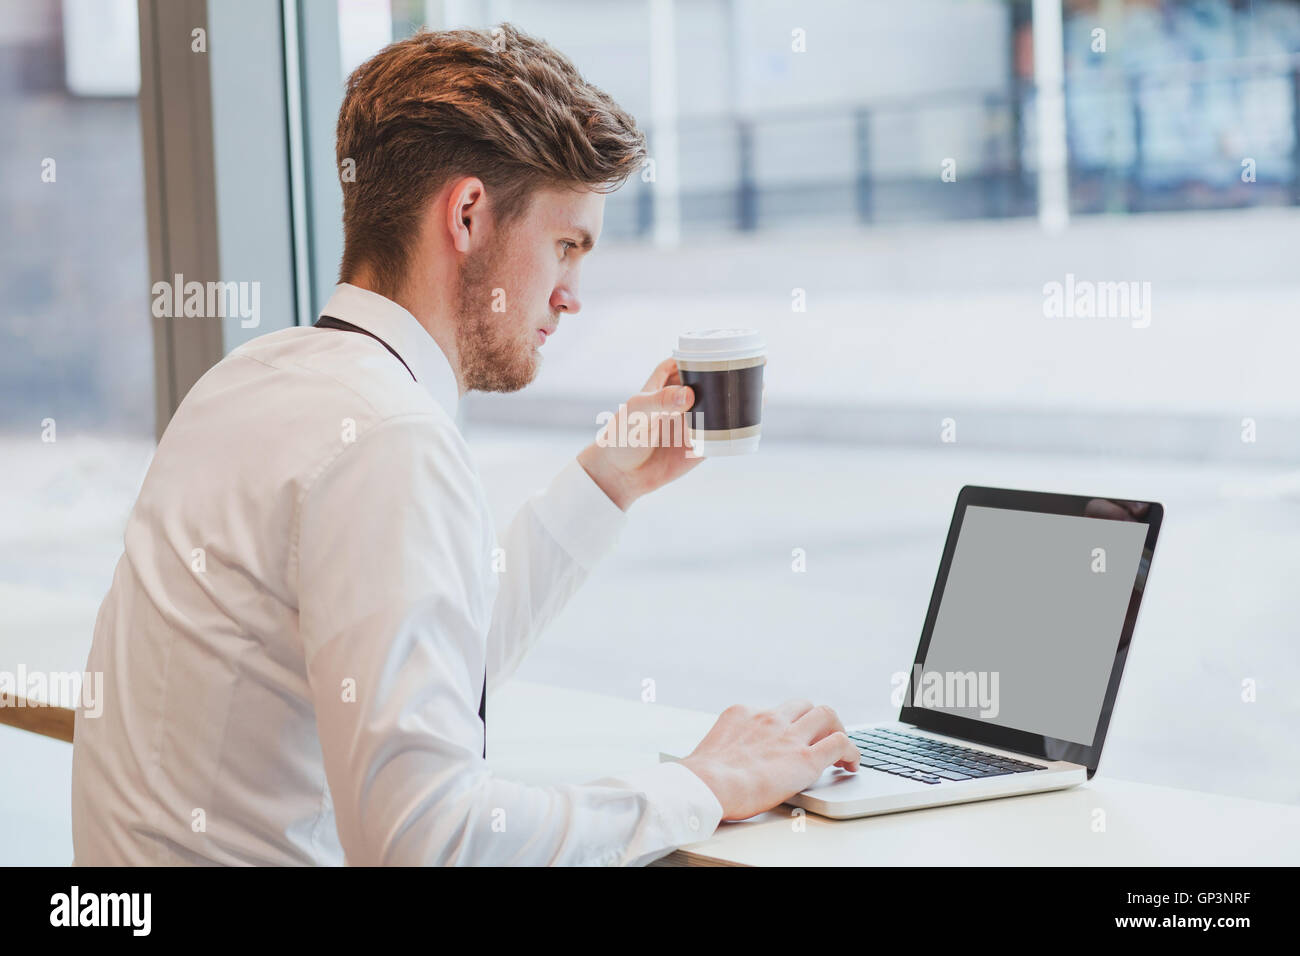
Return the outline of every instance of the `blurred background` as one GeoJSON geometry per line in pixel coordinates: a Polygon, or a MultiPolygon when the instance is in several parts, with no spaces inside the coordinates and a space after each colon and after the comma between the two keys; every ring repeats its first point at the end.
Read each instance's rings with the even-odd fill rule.
{"type": "MultiPolygon", "coordinates": [[[[686,328],[757,326],[770,343],[763,445],[757,456],[711,461],[633,509],[625,538],[527,660],[519,677],[639,700],[651,679],[657,703],[717,711],[736,701],[765,706],[796,695],[832,704],[846,721],[892,718],[891,677],[911,664],[957,490],[972,483],[1162,501],[1167,515],[1100,772],[1135,780],[1300,804],[1300,608],[1295,541],[1300,530],[1300,3],[1283,0],[809,0],[429,0],[186,0],[205,16],[204,33],[211,74],[179,103],[155,90],[167,35],[156,0],[0,0],[0,282],[0,451],[9,489],[0,508],[0,670],[80,671],[121,544],[122,529],[167,414],[200,370],[248,336],[312,320],[336,280],[342,233],[332,131],[346,73],[384,45],[419,30],[511,22],[560,48],[646,129],[652,163],[608,199],[603,238],[583,270],[583,313],[564,322],[535,385],[513,396],[468,396],[460,411],[499,525],[595,434],[597,414],[631,395],[686,328]],[[150,317],[151,285],[180,226],[195,228],[226,279],[263,282],[261,328],[218,327],[200,368],[186,370],[187,335],[150,317]],[[1048,289],[1064,283],[1134,283],[1144,308],[1090,318],[1052,313],[1048,289]],[[212,214],[159,213],[160,178],[177,161],[214,174],[212,214]],[[211,119],[194,152],[150,158],[195,115],[211,119]],[[255,252],[274,222],[287,238],[280,259],[255,252]]],[[[70,746],[0,727],[0,757],[31,785],[0,790],[0,862],[62,864],[72,859],[67,804],[70,746]]]]}

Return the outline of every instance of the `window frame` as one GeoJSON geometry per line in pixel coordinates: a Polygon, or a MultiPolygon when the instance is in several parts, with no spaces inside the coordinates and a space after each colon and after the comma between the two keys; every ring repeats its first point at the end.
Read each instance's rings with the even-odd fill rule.
{"type": "Polygon", "coordinates": [[[141,62],[140,114],[144,165],[150,299],[156,281],[256,281],[259,286],[258,323],[247,328],[239,316],[196,318],[151,316],[154,341],[156,433],[159,438],[189,388],[231,349],[258,335],[310,321],[310,275],[305,273],[310,237],[302,169],[297,0],[274,4],[250,0],[138,0],[141,62]],[[194,50],[195,30],[204,30],[204,50],[194,50]],[[234,130],[258,130],[254,138],[231,136],[234,130]]]}

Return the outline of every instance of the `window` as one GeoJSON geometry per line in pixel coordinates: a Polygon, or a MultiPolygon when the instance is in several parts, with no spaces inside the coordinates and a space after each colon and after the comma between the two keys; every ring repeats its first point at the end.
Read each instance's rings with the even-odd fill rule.
{"type": "MultiPolygon", "coordinates": [[[[0,458],[6,474],[5,506],[0,509],[0,600],[5,610],[0,670],[13,674],[82,672],[90,646],[97,609],[111,581],[128,515],[154,447],[155,415],[154,360],[148,291],[135,0],[35,0],[7,6],[0,20],[0,124],[5,129],[0,219],[7,225],[0,277],[6,300],[0,319],[0,458]]],[[[0,762],[26,768],[23,787],[6,787],[0,795],[0,817],[8,823],[4,863],[63,863],[72,858],[66,817],[46,810],[66,806],[72,748],[60,742],[0,727],[0,762]]]]}

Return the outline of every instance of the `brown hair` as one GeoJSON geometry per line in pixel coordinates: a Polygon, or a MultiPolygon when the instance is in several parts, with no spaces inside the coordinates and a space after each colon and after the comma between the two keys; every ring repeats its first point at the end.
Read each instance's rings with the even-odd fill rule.
{"type": "Polygon", "coordinates": [[[398,291],[406,271],[420,213],[430,197],[456,175],[475,175],[486,184],[499,227],[525,213],[534,190],[541,186],[586,188],[610,192],[645,162],[645,140],[634,119],[602,91],[586,82],[565,55],[507,23],[491,30],[423,31],[385,48],[350,74],[338,121],[336,150],[341,171],[349,158],[354,164],[355,182],[343,177],[344,250],[339,281],[350,281],[363,265],[371,271],[380,293],[391,295],[398,291]]]}

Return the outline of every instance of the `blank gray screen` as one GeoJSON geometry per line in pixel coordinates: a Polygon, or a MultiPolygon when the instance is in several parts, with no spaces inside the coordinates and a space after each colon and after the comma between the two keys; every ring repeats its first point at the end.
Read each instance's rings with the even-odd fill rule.
{"type": "Polygon", "coordinates": [[[924,674],[985,673],[988,689],[997,674],[996,716],[981,716],[981,707],[967,698],[968,706],[931,706],[937,710],[1091,746],[1094,736],[1148,530],[1145,523],[1037,513],[973,506],[966,509],[923,669],[924,674]],[[1104,571],[1097,571],[1098,549],[1104,551],[1104,571]]]}

